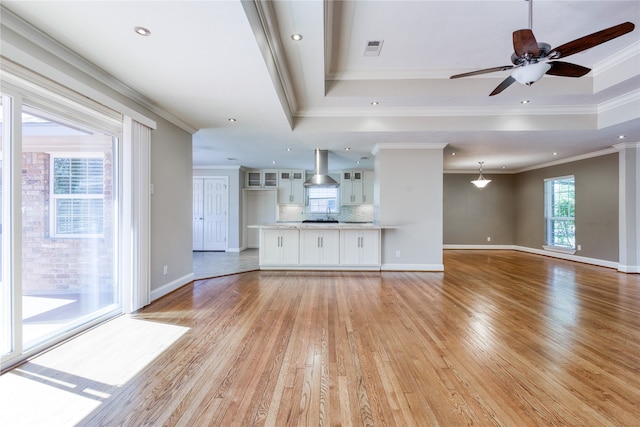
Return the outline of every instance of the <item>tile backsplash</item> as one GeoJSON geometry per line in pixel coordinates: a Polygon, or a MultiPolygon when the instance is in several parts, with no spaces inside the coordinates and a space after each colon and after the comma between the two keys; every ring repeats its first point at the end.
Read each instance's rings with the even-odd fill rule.
{"type": "MultiPolygon", "coordinates": [[[[343,222],[373,222],[374,214],[374,205],[368,204],[353,206],[341,206],[339,212],[329,214],[332,219],[336,219],[343,222]]],[[[327,214],[307,214],[304,206],[294,205],[279,205],[278,210],[278,216],[277,220],[281,222],[297,222],[305,220],[322,219],[326,218],[327,214]]]]}

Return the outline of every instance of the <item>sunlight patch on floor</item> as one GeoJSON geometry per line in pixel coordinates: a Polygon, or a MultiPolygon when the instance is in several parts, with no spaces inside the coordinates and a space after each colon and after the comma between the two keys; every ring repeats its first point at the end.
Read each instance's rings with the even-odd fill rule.
{"type": "Polygon", "coordinates": [[[110,397],[187,332],[189,328],[169,324],[139,320],[124,315],[97,327],[57,347],[6,373],[0,377],[0,412],[6,425],[17,426],[27,425],[70,426],[77,424],[110,397]],[[34,402],[39,402],[34,408],[34,402]]]}

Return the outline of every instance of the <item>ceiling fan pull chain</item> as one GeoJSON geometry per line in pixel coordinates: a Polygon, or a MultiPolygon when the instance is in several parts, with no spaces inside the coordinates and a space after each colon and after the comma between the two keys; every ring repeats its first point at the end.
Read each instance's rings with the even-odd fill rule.
{"type": "Polygon", "coordinates": [[[533,7],[533,0],[525,0],[529,2],[529,16],[528,23],[529,27],[527,27],[531,30],[533,30],[532,25],[533,17],[532,19],[533,7]]]}

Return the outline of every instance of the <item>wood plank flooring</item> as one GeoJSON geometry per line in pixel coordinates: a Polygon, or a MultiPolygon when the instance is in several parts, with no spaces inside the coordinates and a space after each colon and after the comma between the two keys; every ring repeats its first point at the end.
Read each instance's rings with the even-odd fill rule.
{"type": "Polygon", "coordinates": [[[78,424],[89,426],[318,426],[637,426],[640,419],[640,276],[624,274],[608,269],[512,251],[448,251],[444,253],[445,273],[403,272],[252,272],[201,281],[184,287],[133,315],[133,319],[179,327],[181,332],[156,359],[121,385],[101,388],[106,397],[78,424]]]}

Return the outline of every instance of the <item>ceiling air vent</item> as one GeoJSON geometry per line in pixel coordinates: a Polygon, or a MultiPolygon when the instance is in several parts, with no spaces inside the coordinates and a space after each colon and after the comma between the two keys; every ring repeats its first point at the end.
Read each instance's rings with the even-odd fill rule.
{"type": "Polygon", "coordinates": [[[379,56],[383,44],[383,40],[370,40],[368,41],[367,41],[364,53],[364,56],[379,56]]]}

